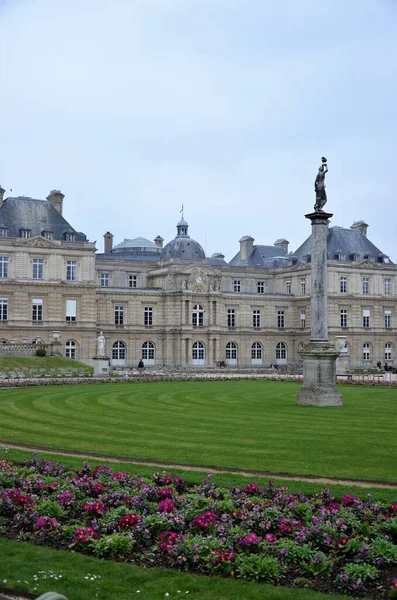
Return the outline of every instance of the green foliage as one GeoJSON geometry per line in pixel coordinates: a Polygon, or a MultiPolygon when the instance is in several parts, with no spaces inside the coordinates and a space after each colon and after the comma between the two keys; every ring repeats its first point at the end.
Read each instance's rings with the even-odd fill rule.
{"type": "Polygon", "coordinates": [[[333,564],[329,561],[324,553],[319,550],[309,561],[300,563],[300,567],[302,571],[307,573],[315,577],[321,574],[323,574],[331,570],[333,564]]]}
{"type": "Polygon", "coordinates": [[[45,357],[47,353],[47,352],[46,348],[42,347],[40,347],[36,349],[35,355],[39,357],[45,357]]]}
{"type": "Polygon", "coordinates": [[[94,554],[100,557],[117,558],[125,556],[131,552],[133,545],[133,540],[122,534],[114,533],[108,536],[103,537],[97,540],[93,540],[90,544],[94,554]]]}
{"type": "Polygon", "coordinates": [[[315,556],[315,551],[308,544],[304,544],[298,545],[292,540],[288,540],[283,542],[274,547],[278,552],[282,550],[287,550],[288,554],[283,557],[283,561],[289,564],[298,564],[307,563],[315,556]]]}
{"type": "Polygon", "coordinates": [[[336,580],[338,587],[344,590],[349,590],[356,589],[364,582],[376,580],[380,574],[374,566],[367,564],[348,563],[337,577],[336,580]]]}
{"type": "Polygon", "coordinates": [[[372,543],[370,547],[370,557],[374,560],[380,558],[390,563],[397,564],[397,546],[390,541],[379,538],[372,543]]]}
{"type": "Polygon", "coordinates": [[[391,540],[396,544],[397,544],[397,517],[395,517],[383,522],[380,526],[380,531],[385,534],[388,535],[391,540]]]}
{"type": "Polygon", "coordinates": [[[61,508],[57,501],[53,500],[40,500],[35,508],[39,515],[44,516],[49,516],[58,520],[65,516],[66,512],[61,508]]]}
{"type": "Polygon", "coordinates": [[[258,554],[250,554],[252,555],[238,557],[237,576],[244,579],[260,582],[275,583],[282,574],[283,571],[281,566],[276,559],[258,554]]]}

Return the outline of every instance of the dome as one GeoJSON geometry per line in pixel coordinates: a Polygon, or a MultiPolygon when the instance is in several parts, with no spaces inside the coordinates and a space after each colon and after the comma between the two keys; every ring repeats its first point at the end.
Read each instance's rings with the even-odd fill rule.
{"type": "Polygon", "coordinates": [[[200,244],[188,236],[186,237],[177,237],[166,245],[162,250],[160,257],[160,259],[168,260],[172,258],[176,258],[186,260],[201,260],[205,259],[205,254],[200,244]]]}
{"type": "Polygon", "coordinates": [[[112,254],[119,254],[123,253],[128,254],[158,254],[161,252],[161,248],[153,242],[145,238],[141,237],[138,237],[133,239],[126,239],[121,243],[115,246],[112,250],[112,254]]]}
{"type": "Polygon", "coordinates": [[[164,247],[161,252],[160,259],[169,260],[174,258],[191,261],[198,260],[205,260],[205,253],[200,244],[196,241],[190,238],[188,234],[188,223],[182,218],[177,225],[177,236],[164,247]]]}

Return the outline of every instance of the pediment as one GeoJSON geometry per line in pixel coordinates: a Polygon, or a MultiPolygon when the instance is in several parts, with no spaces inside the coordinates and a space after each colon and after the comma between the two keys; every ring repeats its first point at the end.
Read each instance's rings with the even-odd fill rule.
{"type": "Polygon", "coordinates": [[[187,290],[195,292],[200,292],[204,293],[212,291],[220,291],[220,276],[216,271],[206,266],[194,266],[190,265],[181,271],[181,286],[182,290],[187,290]]]}
{"type": "Polygon", "coordinates": [[[379,270],[379,268],[382,268],[386,265],[383,263],[379,263],[366,259],[358,263],[356,261],[354,264],[355,267],[359,269],[372,270],[379,270]]]}
{"type": "Polygon", "coordinates": [[[20,240],[20,244],[30,247],[37,248],[59,249],[61,243],[56,241],[47,239],[41,236],[36,236],[32,238],[24,238],[20,240]]]}

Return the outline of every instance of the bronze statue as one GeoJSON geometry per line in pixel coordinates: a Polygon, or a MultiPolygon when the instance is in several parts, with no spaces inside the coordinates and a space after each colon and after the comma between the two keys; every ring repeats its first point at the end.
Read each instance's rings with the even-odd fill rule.
{"type": "Polygon", "coordinates": [[[325,187],[325,176],[328,171],[327,160],[325,157],[322,157],[322,163],[320,167],[317,175],[315,181],[314,188],[315,186],[316,200],[314,210],[317,212],[322,210],[327,201],[327,197],[325,187]]]}

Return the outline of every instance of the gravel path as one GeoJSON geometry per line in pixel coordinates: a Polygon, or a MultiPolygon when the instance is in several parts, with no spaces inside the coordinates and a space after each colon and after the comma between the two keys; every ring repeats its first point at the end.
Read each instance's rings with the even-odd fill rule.
{"type": "Polygon", "coordinates": [[[81,453],[74,451],[61,450],[43,446],[28,446],[0,440],[0,446],[8,447],[25,451],[36,452],[42,452],[66,456],[71,456],[86,459],[91,459],[113,463],[119,462],[124,463],[137,464],[154,467],[158,469],[176,469],[209,473],[226,473],[251,477],[260,476],[272,479],[282,479],[288,481],[302,481],[314,483],[319,483],[328,485],[333,484],[348,486],[354,486],[364,488],[373,488],[397,490],[397,483],[393,483],[373,481],[367,481],[336,478],[330,478],[301,475],[294,475],[282,473],[274,473],[265,471],[249,470],[237,470],[226,468],[222,468],[211,466],[202,466],[173,463],[148,461],[135,458],[120,457],[116,457],[90,453],[81,453]]]}

